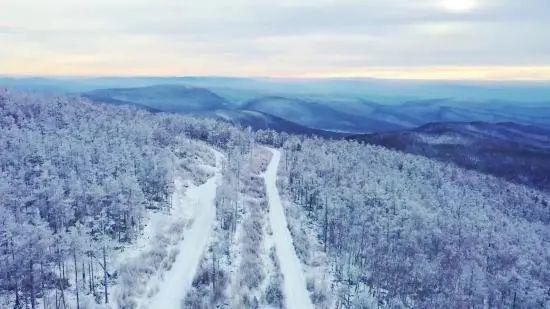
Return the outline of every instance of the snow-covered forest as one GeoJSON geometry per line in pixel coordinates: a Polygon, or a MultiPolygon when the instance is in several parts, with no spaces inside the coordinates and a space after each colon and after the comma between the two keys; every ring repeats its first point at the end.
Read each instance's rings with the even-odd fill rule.
{"type": "Polygon", "coordinates": [[[429,159],[351,141],[330,140],[239,128],[221,121],[150,112],[134,108],[97,104],[78,97],[58,97],[0,90],[0,308],[19,308],[297,308],[302,294],[310,297],[305,303],[318,308],[547,308],[550,304],[550,196],[544,192],[429,159]],[[283,217],[272,217],[281,205],[285,207],[283,217]]]}
{"type": "Polygon", "coordinates": [[[544,308],[550,306],[550,195],[499,179],[416,156],[352,142],[291,138],[284,144],[285,157],[280,170],[280,186],[288,197],[287,213],[292,219],[295,244],[305,264],[320,261],[311,256],[327,255],[326,262],[333,279],[334,287],[330,293],[339,308],[361,308],[374,297],[382,304],[392,307],[451,308],[544,308]]]}
{"type": "Polygon", "coordinates": [[[171,212],[175,175],[197,184],[204,182],[207,175],[202,166],[208,163],[208,151],[213,146],[223,149],[236,145],[243,146],[249,143],[250,134],[220,122],[187,118],[169,115],[155,115],[135,109],[92,104],[79,98],[57,97],[4,91],[0,92],[0,124],[2,131],[0,138],[0,191],[1,201],[0,238],[1,254],[0,288],[3,297],[16,307],[37,307],[40,301],[45,308],[69,308],[86,303],[81,299],[92,298],[95,303],[109,303],[110,285],[117,282],[118,270],[111,267],[110,263],[125,246],[137,240],[150,212],[171,212]]]}

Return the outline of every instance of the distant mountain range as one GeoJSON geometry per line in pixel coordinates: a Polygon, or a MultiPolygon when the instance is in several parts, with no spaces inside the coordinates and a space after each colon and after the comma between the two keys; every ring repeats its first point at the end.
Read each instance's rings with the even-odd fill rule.
{"type": "Polygon", "coordinates": [[[359,113],[348,113],[347,111],[321,101],[317,102],[291,98],[281,97],[262,97],[250,101],[245,105],[246,109],[260,111],[269,114],[277,116],[308,127],[339,132],[363,132],[384,131],[404,128],[397,124],[367,117],[359,113]]]}
{"type": "Polygon", "coordinates": [[[312,132],[331,135],[325,131],[354,134],[382,132],[409,129],[433,122],[512,122],[550,128],[550,103],[491,101],[474,102],[451,99],[431,99],[407,101],[397,104],[383,104],[362,99],[336,98],[331,97],[278,95],[258,93],[256,97],[242,101],[227,98],[210,89],[183,85],[156,85],[143,87],[98,89],[82,93],[91,100],[117,104],[125,104],[137,106],[157,111],[199,115],[223,119],[235,123],[256,128],[270,128],[294,133],[303,132],[312,132]]]}
{"type": "Polygon", "coordinates": [[[542,128],[512,123],[498,123],[470,122],[468,123],[431,123],[412,130],[349,136],[348,138],[405,152],[424,156],[442,161],[454,163],[462,167],[505,178],[514,182],[528,185],[539,189],[550,190],[550,130],[542,128]]]}
{"type": "Polygon", "coordinates": [[[254,129],[269,129],[296,134],[316,135],[329,137],[342,135],[334,132],[312,128],[294,122],[274,114],[266,113],[259,109],[250,109],[246,107],[237,108],[224,98],[207,89],[175,85],[156,85],[147,87],[131,88],[99,89],[81,94],[85,97],[94,101],[118,105],[129,105],[146,109],[153,112],[171,112],[218,119],[246,127],[250,126],[254,129]]]}

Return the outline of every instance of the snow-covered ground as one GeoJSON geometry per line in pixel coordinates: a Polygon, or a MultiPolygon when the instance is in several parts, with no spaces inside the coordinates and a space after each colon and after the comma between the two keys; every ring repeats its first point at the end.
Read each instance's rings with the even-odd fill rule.
{"type": "Polygon", "coordinates": [[[265,180],[267,195],[269,203],[269,218],[273,234],[273,239],[275,244],[277,256],[283,277],[283,290],[285,301],[285,307],[289,309],[301,309],[314,308],[306,288],[306,282],[302,266],[294,247],[292,237],[288,228],[284,211],[276,184],[277,170],[281,155],[279,151],[275,149],[269,149],[273,154],[272,160],[263,176],[265,180]]]}
{"type": "Polygon", "coordinates": [[[221,168],[221,154],[216,152],[216,162],[217,170],[214,176],[209,179],[206,183],[196,187],[189,188],[185,196],[180,203],[193,210],[191,227],[185,231],[184,238],[178,246],[179,252],[174,263],[169,271],[164,274],[163,279],[159,284],[158,291],[147,303],[146,307],[151,308],[181,308],[184,299],[192,283],[203,253],[207,247],[216,213],[215,204],[216,189],[221,179],[220,166],[221,168]]]}

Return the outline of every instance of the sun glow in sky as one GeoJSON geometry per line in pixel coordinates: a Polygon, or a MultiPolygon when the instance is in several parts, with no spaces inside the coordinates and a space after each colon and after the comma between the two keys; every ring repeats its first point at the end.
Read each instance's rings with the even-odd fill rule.
{"type": "Polygon", "coordinates": [[[358,76],[389,78],[468,79],[550,79],[550,21],[550,1],[543,0],[299,0],[270,1],[266,0],[66,0],[0,0],[0,75],[209,75],[295,77],[335,77],[358,76]]]}
{"type": "Polygon", "coordinates": [[[464,12],[468,12],[476,8],[478,4],[476,0],[443,0],[441,4],[442,4],[443,8],[452,12],[456,12],[460,13],[464,12]]]}

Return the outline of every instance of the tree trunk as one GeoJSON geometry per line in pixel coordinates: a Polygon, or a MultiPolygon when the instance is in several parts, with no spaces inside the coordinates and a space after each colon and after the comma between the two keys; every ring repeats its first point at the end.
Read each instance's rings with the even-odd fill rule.
{"type": "Polygon", "coordinates": [[[78,277],[78,271],[76,255],[76,248],[73,248],[73,257],[75,273],[75,289],[76,295],[77,309],[81,308],[80,307],[79,302],[79,296],[78,277]]]}
{"type": "Polygon", "coordinates": [[[105,299],[105,303],[108,303],[108,274],[107,270],[106,253],[106,249],[104,244],[103,249],[103,257],[104,281],[104,287],[105,299]]]}
{"type": "Polygon", "coordinates": [[[85,292],[86,284],[86,274],[85,259],[83,259],[82,262],[81,266],[82,272],[82,281],[81,279],[82,284],[82,288],[85,292]]]}
{"type": "Polygon", "coordinates": [[[61,280],[58,280],[59,283],[58,284],[61,296],[61,300],[63,305],[63,308],[66,308],[66,304],[64,294],[64,286],[65,278],[64,273],[62,270],[61,264],[62,263],[58,262],[58,268],[60,277],[61,275],[61,280]]]}
{"type": "MultiPolygon", "coordinates": [[[[19,292],[18,277],[16,272],[13,276],[15,283],[15,308],[19,308],[20,304],[19,292]]],[[[11,249],[12,256],[12,261],[15,265],[15,260],[14,243],[12,238],[11,243],[12,251],[11,249]]]]}
{"type": "Polygon", "coordinates": [[[327,244],[328,226],[328,205],[325,196],[325,208],[324,229],[323,233],[324,243],[324,251],[326,254],[327,250],[327,244]]]}
{"type": "Polygon", "coordinates": [[[33,267],[33,260],[31,259],[29,263],[29,273],[30,289],[31,305],[32,309],[36,309],[36,304],[34,288],[34,284],[33,267]]]}
{"type": "Polygon", "coordinates": [[[215,249],[213,245],[212,247],[212,284],[213,294],[213,298],[215,298],[216,292],[216,272],[215,263],[216,259],[215,254],[215,249]]]}
{"type": "Polygon", "coordinates": [[[47,301],[45,289],[44,278],[43,262],[41,260],[40,264],[41,282],[41,291],[43,299],[43,309],[46,309],[47,307],[47,301]]]}

